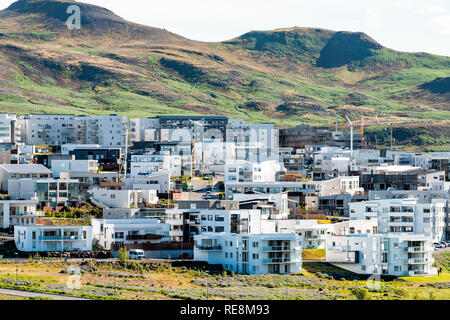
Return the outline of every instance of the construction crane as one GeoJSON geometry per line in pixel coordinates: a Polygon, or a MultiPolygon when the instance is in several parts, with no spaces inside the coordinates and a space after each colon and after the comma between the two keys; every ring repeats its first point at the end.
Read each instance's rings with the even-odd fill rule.
{"type": "MultiPolygon", "coordinates": [[[[372,123],[364,123],[364,117],[361,113],[361,124],[360,122],[361,130],[361,137],[363,137],[364,133],[364,127],[366,126],[381,125],[389,125],[391,130],[390,135],[390,149],[392,152],[393,144],[393,125],[398,124],[418,123],[419,122],[433,122],[433,120],[428,120],[424,119],[416,120],[394,121],[396,122],[390,121],[380,122],[378,118],[378,114],[376,117],[376,122],[372,123]]],[[[352,159],[353,157],[353,141],[354,137],[353,135],[354,125],[348,117],[349,116],[345,116],[350,125],[351,135],[351,149],[352,159]]]]}

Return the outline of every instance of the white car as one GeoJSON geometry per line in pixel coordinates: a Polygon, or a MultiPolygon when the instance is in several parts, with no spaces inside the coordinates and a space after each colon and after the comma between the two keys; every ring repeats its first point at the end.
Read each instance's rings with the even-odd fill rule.
{"type": "Polygon", "coordinates": [[[132,249],[130,250],[129,251],[129,259],[132,260],[141,260],[145,258],[145,254],[143,250],[139,249],[132,249]]]}
{"type": "Polygon", "coordinates": [[[434,242],[433,245],[435,248],[444,248],[446,247],[442,244],[437,242],[434,242]]]}

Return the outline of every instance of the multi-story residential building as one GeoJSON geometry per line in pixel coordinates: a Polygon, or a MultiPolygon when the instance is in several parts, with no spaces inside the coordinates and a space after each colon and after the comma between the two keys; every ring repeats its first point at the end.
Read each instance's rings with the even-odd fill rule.
{"type": "Polygon", "coordinates": [[[7,229],[11,226],[19,226],[36,225],[36,217],[40,216],[36,209],[38,201],[34,200],[0,200],[0,229],[7,229]]]}
{"type": "Polygon", "coordinates": [[[389,188],[394,188],[397,190],[417,190],[419,185],[419,178],[420,168],[408,166],[398,166],[391,165],[387,166],[382,166],[361,168],[360,179],[361,177],[361,185],[367,193],[369,190],[385,190],[389,188]]]}
{"type": "Polygon", "coordinates": [[[282,163],[280,163],[276,160],[260,162],[261,163],[242,161],[244,160],[238,160],[236,161],[228,162],[225,164],[224,175],[224,181],[237,182],[272,182],[276,181],[276,177],[280,175],[286,173],[282,163]]]}
{"type": "Polygon", "coordinates": [[[105,148],[119,148],[123,154],[127,143],[128,124],[126,116],[120,116],[113,114],[107,116],[79,116],[75,118],[76,122],[77,136],[76,143],[85,144],[97,144],[105,148]]]}
{"type": "Polygon", "coordinates": [[[261,229],[261,225],[257,222],[265,217],[261,217],[261,210],[238,210],[210,209],[196,209],[196,205],[194,202],[190,209],[166,209],[167,221],[171,226],[171,231],[170,235],[172,239],[176,238],[181,241],[188,243],[193,242],[195,235],[207,233],[219,233],[223,232],[230,233],[251,233],[261,229]],[[251,225],[249,221],[254,221],[251,225]]]}
{"type": "Polygon", "coordinates": [[[121,179],[124,184],[124,189],[131,190],[156,190],[159,195],[159,193],[168,194],[172,186],[171,179],[171,174],[169,170],[158,170],[157,172],[148,175],[128,178],[121,179]]]}
{"type": "Polygon", "coordinates": [[[75,116],[71,115],[51,115],[37,114],[35,115],[32,114],[28,115],[22,115],[17,119],[21,129],[21,141],[28,145],[60,145],[76,141],[76,133],[75,116]]]}
{"type": "Polygon", "coordinates": [[[378,232],[383,234],[392,233],[424,234],[434,241],[441,241],[445,240],[446,225],[445,200],[433,200],[429,203],[421,203],[416,199],[384,199],[350,204],[350,219],[355,220],[368,220],[372,219],[378,222],[378,232]]]}
{"type": "Polygon", "coordinates": [[[338,236],[328,236],[326,240],[326,261],[341,268],[358,274],[377,275],[406,276],[412,276],[433,275],[438,272],[433,266],[434,259],[432,258],[433,249],[430,238],[423,235],[387,234],[356,234],[358,235],[338,236]]]}
{"type": "Polygon", "coordinates": [[[275,127],[274,123],[247,124],[242,120],[233,119],[228,122],[226,129],[226,142],[233,143],[236,151],[235,159],[239,160],[243,160],[251,162],[260,162],[279,159],[279,131],[275,127]]]}
{"type": "Polygon", "coordinates": [[[195,236],[194,257],[194,261],[205,261],[211,264],[218,264],[222,265],[224,269],[241,274],[273,274],[302,273],[302,238],[294,234],[253,234],[212,233],[195,236]]]}
{"type": "Polygon", "coordinates": [[[19,117],[18,121],[21,129],[21,139],[23,143],[34,145],[59,145],[76,143],[83,144],[97,144],[107,148],[119,148],[125,153],[125,149],[127,136],[127,121],[125,117],[115,115],[103,116],[84,116],[62,115],[24,115],[19,117]]]}
{"type": "Polygon", "coordinates": [[[97,173],[99,168],[98,161],[96,160],[52,160],[51,166],[52,176],[54,178],[60,178],[62,172],[69,173],[73,172],[86,173],[97,173]]]}
{"type": "Polygon", "coordinates": [[[450,182],[450,152],[435,152],[437,153],[432,153],[430,154],[431,162],[431,168],[438,171],[445,171],[446,180],[450,182]]]}
{"type": "MultiPolygon", "coordinates": [[[[142,142],[134,142],[128,155],[127,160],[127,173],[130,173],[131,163],[131,159],[132,155],[147,155],[151,154],[156,155],[169,155],[181,159],[181,175],[186,176],[192,176],[192,169],[193,159],[192,154],[193,146],[191,141],[187,142],[173,142],[151,141],[144,141],[142,142]]],[[[177,159],[176,162],[180,162],[177,159]]]]}
{"type": "Polygon", "coordinates": [[[35,181],[34,186],[36,196],[42,208],[49,207],[55,207],[59,205],[68,206],[76,206],[80,200],[79,195],[79,181],[74,179],[71,180],[67,179],[40,179],[35,181]]]}
{"type": "Polygon", "coordinates": [[[92,226],[51,226],[35,225],[33,226],[14,226],[14,238],[16,246],[19,251],[30,252],[83,251],[92,251],[92,226]]]}
{"type": "Polygon", "coordinates": [[[227,200],[232,200],[239,195],[252,194],[271,194],[289,192],[300,193],[304,195],[308,195],[321,196],[337,194],[348,193],[352,195],[360,192],[363,190],[359,186],[359,177],[355,176],[342,176],[337,178],[323,181],[303,181],[295,182],[287,181],[265,182],[233,182],[225,181],[225,191],[227,200]]]}
{"type": "Polygon", "coordinates": [[[51,177],[51,171],[43,165],[35,164],[28,164],[24,165],[14,164],[4,164],[0,166],[0,182],[1,190],[8,192],[8,183],[10,180],[21,179],[38,179],[47,178],[51,177]]]}
{"type": "Polygon", "coordinates": [[[20,126],[17,122],[17,119],[16,115],[12,114],[0,114],[0,143],[16,143],[21,142],[20,137],[20,126]]]}
{"type": "Polygon", "coordinates": [[[75,160],[97,160],[101,168],[105,171],[119,171],[121,162],[121,148],[86,147],[81,145],[76,147],[72,146],[67,148],[63,145],[63,149],[71,151],[64,151],[73,156],[75,160]]]}
{"type": "Polygon", "coordinates": [[[130,155],[130,177],[132,178],[143,177],[151,175],[163,170],[169,170],[172,177],[180,177],[182,173],[181,162],[181,156],[165,154],[144,154],[142,155],[130,155]]]}
{"type": "Polygon", "coordinates": [[[368,195],[365,194],[361,195],[356,195],[352,196],[351,194],[337,194],[333,195],[325,196],[318,197],[318,209],[325,214],[330,216],[334,216],[349,217],[349,204],[352,202],[360,202],[368,200],[368,195]]]}
{"type": "Polygon", "coordinates": [[[57,153],[48,153],[46,154],[41,154],[33,155],[32,160],[34,164],[41,164],[45,166],[50,169],[51,169],[51,165],[52,161],[59,160],[74,160],[74,156],[70,155],[63,154],[57,153]]]}
{"type": "Polygon", "coordinates": [[[228,123],[228,118],[223,116],[158,116],[145,119],[131,119],[130,128],[131,126],[131,133],[135,136],[131,136],[131,141],[197,141],[201,141],[203,137],[203,132],[210,130],[218,130],[218,134],[217,136],[221,141],[225,141],[225,130],[228,123]]]}
{"type": "Polygon", "coordinates": [[[119,247],[129,244],[153,244],[157,243],[170,242],[169,232],[170,228],[170,224],[164,223],[158,219],[147,218],[145,219],[92,219],[93,239],[95,244],[107,250],[116,249],[119,247]]]}
{"type": "Polygon", "coordinates": [[[156,204],[158,201],[157,193],[156,190],[115,190],[97,189],[93,189],[91,192],[92,196],[91,200],[97,205],[108,208],[135,208],[144,207],[148,204],[156,204]]]}

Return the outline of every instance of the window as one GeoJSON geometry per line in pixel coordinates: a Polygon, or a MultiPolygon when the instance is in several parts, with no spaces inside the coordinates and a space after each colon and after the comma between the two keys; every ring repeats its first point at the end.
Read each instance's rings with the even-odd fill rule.
{"type": "Polygon", "coordinates": [[[254,260],[258,260],[259,258],[259,254],[253,254],[252,257],[254,260]]]}
{"type": "Polygon", "coordinates": [[[252,242],[253,249],[254,248],[258,248],[259,246],[259,242],[252,242]]]}

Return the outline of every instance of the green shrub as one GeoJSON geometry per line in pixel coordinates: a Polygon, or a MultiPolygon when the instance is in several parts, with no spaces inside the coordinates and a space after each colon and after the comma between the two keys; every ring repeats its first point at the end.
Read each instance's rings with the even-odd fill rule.
{"type": "Polygon", "coordinates": [[[369,296],[369,293],[367,289],[363,288],[355,288],[357,289],[352,289],[352,293],[358,301],[359,300],[368,300],[369,296]]]}

